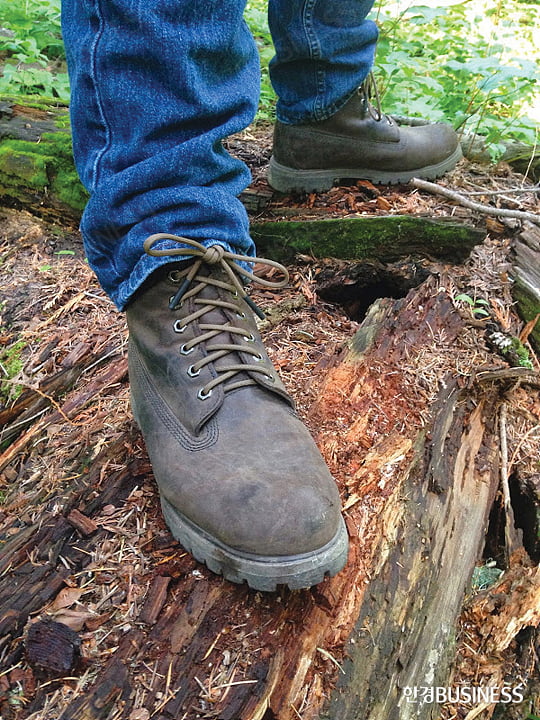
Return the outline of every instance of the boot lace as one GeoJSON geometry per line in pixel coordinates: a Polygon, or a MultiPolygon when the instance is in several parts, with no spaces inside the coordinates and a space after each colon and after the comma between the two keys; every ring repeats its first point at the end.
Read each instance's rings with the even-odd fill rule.
{"type": "Polygon", "coordinates": [[[382,112],[380,101],[380,97],[376,81],[373,72],[371,72],[360,86],[358,91],[362,98],[365,109],[376,122],[380,121],[384,119],[391,124],[392,122],[391,118],[382,112]]]}
{"type": "MultiPolygon", "coordinates": [[[[285,286],[289,279],[289,273],[283,265],[272,260],[238,254],[227,251],[220,245],[205,246],[194,240],[166,233],[159,233],[149,236],[144,243],[144,251],[151,256],[187,257],[195,260],[184,269],[175,269],[169,273],[169,280],[180,285],[177,291],[170,299],[169,307],[172,312],[176,310],[187,300],[193,297],[193,304],[197,309],[174,322],[174,332],[183,333],[189,324],[216,309],[230,310],[240,318],[246,318],[244,301],[259,318],[264,319],[266,315],[247,294],[243,278],[264,287],[276,289],[285,286]],[[257,263],[276,268],[282,275],[282,279],[276,281],[259,277],[237,263],[257,263]],[[202,291],[210,285],[229,293],[230,299],[199,297],[202,291]],[[220,267],[227,279],[221,279],[212,274],[207,275],[199,273],[203,265],[220,267]],[[172,241],[180,246],[175,248],[160,249],[153,246],[163,240],[172,241]]],[[[218,385],[223,384],[226,392],[243,386],[257,384],[246,372],[258,373],[273,382],[274,378],[268,374],[268,369],[259,365],[265,358],[252,344],[257,340],[252,333],[246,334],[246,328],[236,326],[225,320],[220,323],[199,323],[201,334],[186,342],[180,348],[181,355],[189,355],[199,344],[206,343],[207,356],[189,366],[188,373],[192,378],[198,376],[202,368],[233,353],[243,352],[254,358],[252,363],[239,362],[221,363],[215,367],[218,375],[199,390],[198,397],[202,400],[207,399],[218,385]],[[227,333],[238,338],[241,342],[211,342],[216,336],[227,333]],[[234,380],[241,373],[241,378],[234,380]]]]}

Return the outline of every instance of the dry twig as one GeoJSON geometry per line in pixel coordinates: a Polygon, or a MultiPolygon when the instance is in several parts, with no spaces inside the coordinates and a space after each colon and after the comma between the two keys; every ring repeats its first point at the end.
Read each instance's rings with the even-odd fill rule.
{"type": "Polygon", "coordinates": [[[414,178],[409,182],[413,187],[430,193],[439,195],[448,199],[454,201],[463,206],[486,215],[501,217],[507,217],[522,220],[526,220],[535,224],[540,225],[540,216],[530,212],[515,210],[496,208],[470,200],[460,193],[430,182],[418,178],[414,178]]]}

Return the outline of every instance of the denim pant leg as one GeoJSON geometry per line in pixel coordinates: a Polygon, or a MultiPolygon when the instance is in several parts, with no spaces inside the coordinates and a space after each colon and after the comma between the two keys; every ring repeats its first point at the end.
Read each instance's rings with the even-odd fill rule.
{"type": "Polygon", "coordinates": [[[373,64],[378,31],[375,23],[365,18],[372,8],[374,0],[269,0],[269,24],[277,54],[270,65],[271,80],[278,96],[277,115],[281,122],[292,124],[326,119],[340,109],[367,76],[373,64]]]}
{"type": "Polygon", "coordinates": [[[232,158],[222,147],[221,139],[246,127],[254,118],[259,94],[259,63],[255,45],[242,17],[246,0],[62,0],[62,22],[72,88],[71,109],[75,159],[79,174],[91,196],[80,225],[89,261],[104,289],[121,309],[144,279],[168,258],[147,257],[141,243],[153,232],[168,232],[193,238],[208,245],[218,242],[235,252],[253,255],[255,249],[249,236],[247,215],[237,197],[251,179],[245,164],[232,158]]]}

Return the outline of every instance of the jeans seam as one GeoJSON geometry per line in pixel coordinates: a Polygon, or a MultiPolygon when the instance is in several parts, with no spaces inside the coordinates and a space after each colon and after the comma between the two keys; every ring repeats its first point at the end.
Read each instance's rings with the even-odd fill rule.
{"type": "Polygon", "coordinates": [[[97,52],[98,46],[103,36],[105,25],[100,0],[96,0],[95,4],[95,8],[99,23],[99,27],[94,41],[91,50],[90,72],[92,79],[95,95],[96,103],[101,120],[105,129],[105,142],[103,146],[96,155],[92,169],[92,189],[96,186],[99,178],[100,164],[104,156],[111,144],[111,132],[110,127],[107,121],[103,102],[99,90],[99,84],[97,78],[97,52]]]}
{"type": "MultiPolygon", "coordinates": [[[[321,47],[316,34],[313,28],[313,20],[314,6],[318,0],[306,0],[302,17],[304,29],[310,52],[311,59],[320,59],[322,56],[321,47]]],[[[314,114],[316,118],[323,110],[323,100],[325,92],[325,72],[320,68],[316,70],[317,96],[315,100],[315,107],[314,114]]]]}

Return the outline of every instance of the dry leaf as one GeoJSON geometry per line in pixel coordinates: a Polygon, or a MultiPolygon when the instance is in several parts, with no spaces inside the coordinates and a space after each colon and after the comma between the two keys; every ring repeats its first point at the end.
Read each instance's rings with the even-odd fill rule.
{"type": "Polygon", "coordinates": [[[520,333],[519,340],[523,343],[527,342],[529,336],[535,328],[535,327],[538,322],[540,318],[540,312],[535,318],[528,322],[526,324],[520,333]]]}
{"type": "Polygon", "coordinates": [[[112,616],[114,612],[110,612],[98,615],[91,614],[89,618],[85,622],[86,627],[90,632],[94,631],[100,627],[108,621],[112,616]]]}
{"type": "Polygon", "coordinates": [[[381,196],[379,196],[376,200],[376,206],[380,209],[386,211],[392,210],[392,206],[390,202],[385,198],[381,196]]]}
{"type": "Polygon", "coordinates": [[[151,716],[149,711],[143,708],[139,709],[133,710],[129,717],[129,720],[148,720],[151,716]]]}
{"type": "Polygon", "coordinates": [[[68,608],[78,601],[85,591],[79,588],[73,588],[67,587],[60,591],[48,609],[53,613],[64,608],[68,608]]]}
{"type": "Polygon", "coordinates": [[[77,611],[75,610],[64,609],[54,614],[54,620],[67,626],[76,632],[81,631],[87,622],[95,617],[91,612],[84,610],[77,611]]]}

